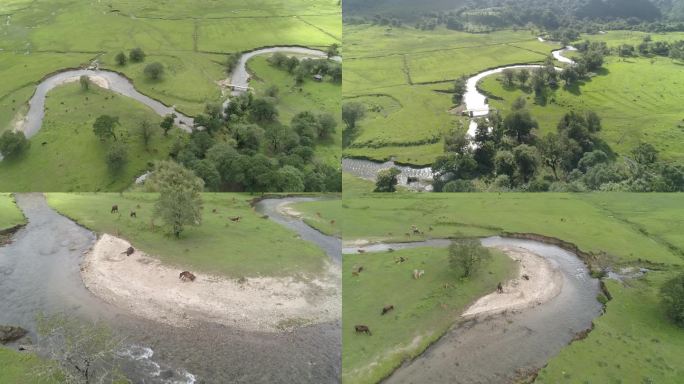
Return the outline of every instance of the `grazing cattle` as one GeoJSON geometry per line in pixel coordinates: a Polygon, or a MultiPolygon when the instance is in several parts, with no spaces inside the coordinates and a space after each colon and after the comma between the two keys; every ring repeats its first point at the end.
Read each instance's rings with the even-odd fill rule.
{"type": "Polygon", "coordinates": [[[44,146],[47,145],[47,141],[46,143],[45,141],[40,144],[44,146]]]}
{"type": "Polygon", "coordinates": [[[121,252],[126,254],[126,256],[128,256],[132,255],[135,251],[135,249],[134,248],[129,246],[126,251],[123,252],[121,252]]]}
{"type": "Polygon", "coordinates": [[[528,280],[530,279],[529,275],[525,274],[523,274],[522,277],[523,279],[528,280]]]}
{"type": "Polygon", "coordinates": [[[501,283],[499,282],[497,286],[497,293],[503,293],[503,287],[501,283]]]}
{"type": "Polygon", "coordinates": [[[370,336],[372,335],[372,334],[368,326],[364,325],[355,325],[355,332],[358,333],[365,333],[370,336]]]}
{"type": "Polygon", "coordinates": [[[270,217],[267,215],[262,215],[261,218],[263,219],[267,219],[270,217]]]}
{"type": "Polygon", "coordinates": [[[115,213],[119,213],[118,205],[113,205],[110,212],[111,214],[115,213]]]}
{"type": "Polygon", "coordinates": [[[336,223],[336,221],[334,220],[332,220],[331,219],[330,224],[334,226],[336,223]]]}
{"type": "Polygon", "coordinates": [[[188,271],[184,271],[180,273],[179,278],[180,280],[185,281],[189,280],[190,281],[194,281],[196,278],[196,276],[190,272],[188,271]]]}
{"type": "Polygon", "coordinates": [[[361,254],[365,253],[366,251],[363,249],[358,249],[357,252],[361,254]]]}
{"type": "Polygon", "coordinates": [[[238,217],[232,217],[228,219],[231,220],[233,222],[239,222],[241,220],[241,216],[236,216],[238,217]]]}
{"type": "Polygon", "coordinates": [[[357,266],[359,267],[354,267],[352,271],[352,275],[355,276],[359,276],[359,273],[363,271],[363,266],[357,266]]]}
{"type": "Polygon", "coordinates": [[[130,213],[130,217],[133,218],[137,218],[137,213],[135,211],[131,211],[130,213]]]}
{"type": "Polygon", "coordinates": [[[395,258],[395,263],[400,264],[398,263],[402,263],[408,260],[402,256],[399,256],[401,257],[395,258]]]}
{"type": "Polygon", "coordinates": [[[217,213],[217,209],[215,207],[213,210],[212,208],[212,213],[217,213]]]}
{"type": "Polygon", "coordinates": [[[391,252],[389,253],[394,252],[394,249],[392,248],[388,248],[387,252],[391,252]]]}
{"type": "Polygon", "coordinates": [[[383,307],[381,315],[384,315],[389,312],[395,309],[393,305],[388,305],[384,307],[383,307]]]}
{"type": "Polygon", "coordinates": [[[413,278],[417,280],[418,279],[419,279],[423,276],[425,271],[424,270],[420,270],[414,269],[413,272],[413,278]]]}

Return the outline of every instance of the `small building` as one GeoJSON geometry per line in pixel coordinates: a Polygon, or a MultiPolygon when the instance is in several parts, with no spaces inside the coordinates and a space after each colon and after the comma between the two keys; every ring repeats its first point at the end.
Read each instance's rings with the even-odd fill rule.
{"type": "Polygon", "coordinates": [[[318,82],[322,82],[323,80],[323,76],[321,74],[317,74],[313,76],[313,80],[318,82]]]}

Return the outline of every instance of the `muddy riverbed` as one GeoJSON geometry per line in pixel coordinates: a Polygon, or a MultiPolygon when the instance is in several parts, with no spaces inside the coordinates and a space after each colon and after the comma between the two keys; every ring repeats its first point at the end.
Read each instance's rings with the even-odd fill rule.
{"type": "Polygon", "coordinates": [[[337,383],[340,375],[340,321],[298,328],[293,331],[276,333],[252,332],[211,323],[197,323],[190,327],[174,327],[141,319],[102,302],[85,289],[80,276],[80,264],[84,253],[96,242],[96,235],[57,213],[49,207],[41,194],[20,194],[15,198],[28,220],[28,225],[14,234],[11,243],[0,248],[0,313],[0,324],[20,325],[30,330],[32,340],[40,339],[35,335],[35,317],[40,312],[50,313],[65,312],[86,320],[102,320],[127,339],[120,353],[125,371],[135,383],[295,383],[337,383]]]}

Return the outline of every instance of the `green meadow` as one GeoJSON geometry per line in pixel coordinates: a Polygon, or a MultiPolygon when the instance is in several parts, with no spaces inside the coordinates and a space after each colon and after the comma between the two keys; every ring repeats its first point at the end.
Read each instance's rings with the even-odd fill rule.
{"type": "Polygon", "coordinates": [[[303,221],[308,225],[327,235],[331,236],[342,237],[339,220],[342,214],[342,201],[339,199],[328,199],[324,200],[297,203],[290,205],[294,210],[300,213],[303,221]]]}
{"type": "Polygon", "coordinates": [[[289,125],[293,117],[299,112],[310,111],[317,113],[327,112],[335,117],[338,125],[335,134],[328,140],[316,144],[316,153],[318,158],[335,167],[339,167],[341,156],[340,152],[342,132],[342,123],[340,114],[341,102],[341,86],[329,81],[317,82],[308,78],[300,85],[296,84],[294,76],[285,70],[271,65],[268,61],[269,56],[256,56],[248,62],[247,66],[252,78],[249,85],[254,88],[255,94],[260,97],[267,97],[266,91],[273,86],[277,87],[279,93],[275,99],[279,115],[278,120],[282,125],[289,125]]]}
{"type": "Polygon", "coordinates": [[[684,103],[684,94],[680,91],[684,86],[684,72],[681,64],[664,57],[648,58],[620,58],[616,56],[610,56],[597,76],[568,88],[562,86],[549,92],[546,103],[541,104],[535,101],[534,91],[522,90],[518,86],[508,87],[504,86],[499,75],[487,77],[480,84],[480,88],[490,95],[490,106],[500,111],[504,115],[509,113],[513,101],[519,97],[524,97],[531,114],[540,123],[539,135],[557,131],[556,127],[562,116],[570,110],[593,110],[602,118],[602,128],[600,135],[618,154],[626,155],[641,142],[648,142],[657,148],[664,159],[680,162],[684,161],[684,150],[680,144],[684,141],[684,113],[681,108],[684,103]]]}
{"type": "Polygon", "coordinates": [[[149,193],[92,193],[76,194],[50,193],[47,201],[54,209],[97,233],[109,233],[126,239],[136,248],[156,257],[166,263],[209,273],[215,273],[234,278],[265,276],[298,276],[304,278],[322,271],[328,257],[316,246],[300,239],[296,233],[262,216],[253,210],[250,203],[254,196],[233,193],[203,194],[203,212],[201,226],[187,226],[179,239],[175,239],[161,222],[153,220],[153,209],[157,196],[149,193]],[[110,209],[115,204],[119,205],[120,214],[110,214],[110,209]],[[237,223],[228,219],[237,215],[243,218],[237,223]],[[130,211],[136,211],[137,218],[130,218],[130,211]]]}
{"type": "MultiPolygon", "coordinates": [[[[225,64],[227,55],[273,45],[298,45],[321,48],[340,42],[342,32],[340,3],[332,0],[267,0],[256,2],[241,0],[216,1],[212,0],[195,1],[191,0],[148,2],[121,0],[85,3],[78,0],[13,0],[0,3],[0,64],[4,80],[0,86],[0,132],[13,128],[26,112],[27,104],[39,80],[60,69],[84,67],[96,59],[102,68],[120,72],[129,77],[139,91],[191,116],[203,113],[206,103],[223,101],[223,97],[217,82],[226,78],[225,64]],[[144,62],[118,65],[113,58],[120,52],[126,53],[138,46],[147,54],[144,62]],[[143,72],[146,65],[157,61],[165,67],[163,78],[155,81],[147,79],[143,72]]],[[[82,175],[77,175],[64,187],[52,188],[58,181],[49,179],[39,190],[121,190],[121,184],[100,176],[96,182],[82,179],[82,175]]],[[[78,120],[78,116],[53,116],[53,123],[58,126],[84,126],[87,120],[78,120]]],[[[339,157],[339,146],[336,141],[320,147],[320,155],[330,162],[339,157]]],[[[135,115],[140,109],[121,101],[118,106],[107,102],[104,108],[116,108],[115,114],[123,115],[132,109],[135,115]]],[[[82,171],[98,176],[101,170],[90,158],[81,158],[82,171]]],[[[41,173],[39,166],[53,159],[44,158],[22,166],[12,178],[28,169],[41,173]]],[[[23,181],[14,178],[20,191],[23,181]]],[[[325,99],[330,97],[331,90],[325,90],[325,99]]]]}
{"type": "MultiPolygon", "coordinates": [[[[542,369],[536,382],[547,383],[585,383],[632,382],[677,383],[684,373],[680,361],[684,348],[684,332],[672,325],[665,315],[658,296],[658,289],[666,280],[684,271],[684,237],[683,233],[684,197],[680,194],[599,193],[585,194],[417,194],[406,193],[384,194],[368,193],[369,184],[344,177],[356,187],[344,196],[342,220],[344,241],[414,241],[429,238],[488,236],[509,232],[541,234],[572,242],[584,251],[595,253],[600,266],[652,268],[644,277],[620,282],[604,280],[613,299],[607,303],[606,313],[594,321],[595,328],[586,338],[572,343],[542,369]],[[412,224],[425,231],[425,235],[405,236],[412,224]]],[[[386,265],[373,265],[382,261],[367,255],[352,255],[349,262],[370,267],[368,276],[376,270],[382,271],[372,283],[382,287],[395,283],[396,278],[385,269],[394,266],[391,255],[385,261],[386,265]]],[[[354,314],[360,292],[353,296],[354,282],[345,255],[343,319],[354,314]]],[[[350,357],[366,356],[363,362],[369,363],[370,342],[354,344],[363,337],[345,330],[343,345],[350,357]]],[[[393,301],[401,303],[414,293],[402,287],[392,290],[366,288],[365,292],[391,292],[393,301]]],[[[409,345],[414,335],[405,335],[400,344],[380,346],[374,351],[380,355],[394,351],[398,345],[409,345]]],[[[407,252],[410,260],[421,253],[412,250],[407,252]]],[[[420,303],[429,303],[433,296],[425,296],[420,303]]],[[[420,309],[401,316],[418,316],[420,309]]],[[[381,376],[367,379],[376,383],[381,376]]]]}
{"type": "Polygon", "coordinates": [[[31,373],[45,363],[40,358],[33,354],[11,350],[0,346],[0,360],[2,363],[2,369],[0,369],[0,382],[10,384],[55,384],[63,382],[60,378],[44,379],[38,379],[31,373]]]}
{"type": "Polygon", "coordinates": [[[175,128],[165,137],[159,125],[161,118],[154,111],[130,98],[93,86],[87,91],[82,91],[78,82],[53,89],[49,94],[46,103],[46,112],[43,128],[32,138],[29,150],[18,158],[3,160],[0,164],[0,190],[20,192],[41,191],[121,191],[129,187],[137,177],[144,173],[155,159],[166,159],[176,137],[185,133],[175,128]],[[126,144],[128,152],[128,161],[122,170],[112,174],[106,163],[107,142],[103,142],[94,134],[92,125],[96,118],[103,114],[120,117],[120,125],[115,128],[118,139],[126,144]],[[154,133],[146,150],[138,126],[143,119],[153,124],[154,133]]]}
{"type": "Polygon", "coordinates": [[[489,68],[509,64],[542,62],[556,46],[539,42],[531,30],[516,31],[508,30],[479,34],[455,31],[439,28],[433,31],[424,31],[409,27],[385,27],[365,25],[345,25],[345,61],[343,87],[343,102],[357,101],[367,106],[367,116],[359,122],[359,132],[352,144],[342,152],[345,156],[362,157],[378,160],[387,160],[393,157],[400,162],[421,165],[431,164],[436,156],[442,153],[442,137],[444,132],[453,128],[460,119],[448,112],[453,106],[450,93],[453,80],[465,75],[472,75],[489,68]]]}
{"type": "Polygon", "coordinates": [[[3,194],[0,194],[0,231],[25,223],[25,219],[22,213],[15,204],[13,196],[4,192],[3,194]]]}
{"type": "Polygon", "coordinates": [[[465,308],[478,298],[492,291],[498,282],[504,281],[516,272],[516,263],[499,251],[492,251],[492,257],[477,275],[467,279],[458,280],[449,266],[447,249],[427,248],[418,248],[387,253],[343,255],[343,318],[342,383],[376,383],[388,375],[404,361],[417,356],[447,331],[465,308]],[[356,333],[353,326],[357,324],[368,325],[373,336],[356,333]],[[425,270],[424,276],[417,281],[412,278],[413,269],[425,270]],[[387,305],[394,305],[396,309],[382,316],[380,311],[387,305]],[[356,277],[350,272],[362,265],[364,270],[356,277]],[[398,264],[394,261],[398,257],[405,257],[408,261],[398,264]]]}

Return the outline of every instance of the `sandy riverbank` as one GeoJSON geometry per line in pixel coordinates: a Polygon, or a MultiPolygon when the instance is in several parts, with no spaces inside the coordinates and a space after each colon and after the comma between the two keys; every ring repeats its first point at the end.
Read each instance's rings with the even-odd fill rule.
{"type": "Polygon", "coordinates": [[[563,277],[560,270],[543,257],[522,248],[510,247],[500,247],[500,249],[519,264],[519,272],[516,278],[508,281],[503,286],[503,293],[494,292],[479,299],[462,314],[463,317],[470,317],[483,314],[494,314],[512,310],[519,310],[536,306],[551,300],[561,292],[563,285],[563,277]],[[527,280],[522,276],[528,276],[527,280]]]}
{"type": "Polygon", "coordinates": [[[164,265],[157,259],[137,250],[131,257],[123,253],[130,245],[128,241],[106,234],[99,238],[92,250],[87,253],[81,268],[82,279],[89,290],[103,300],[142,317],[176,326],[187,326],[196,321],[209,321],[252,331],[274,332],[299,326],[340,320],[341,312],[341,301],[339,277],[339,267],[329,264],[323,275],[308,279],[257,277],[248,277],[245,281],[198,273],[194,282],[184,282],[179,279],[179,274],[184,268],[164,265]]]}

